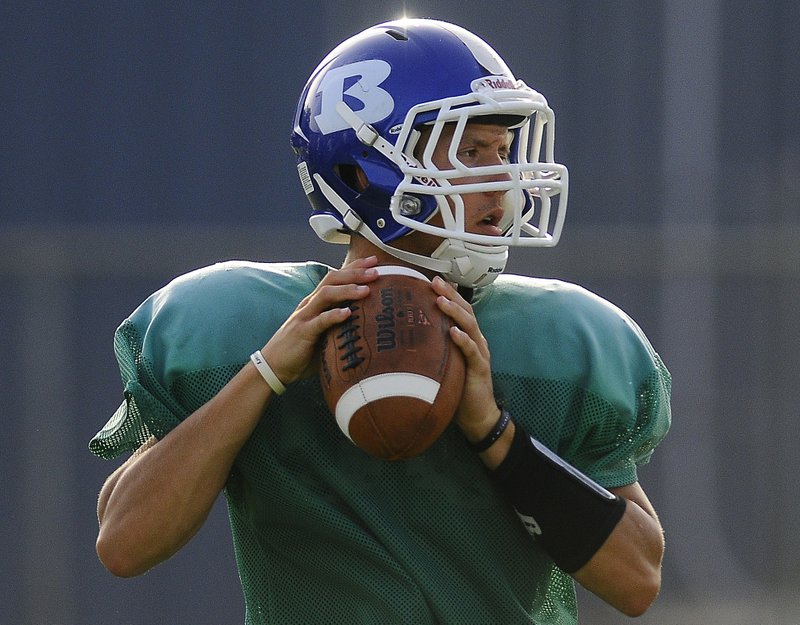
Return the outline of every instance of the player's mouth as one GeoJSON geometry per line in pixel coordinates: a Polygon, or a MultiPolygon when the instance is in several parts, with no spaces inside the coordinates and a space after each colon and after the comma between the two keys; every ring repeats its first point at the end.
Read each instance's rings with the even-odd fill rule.
{"type": "Polygon", "coordinates": [[[504,212],[502,207],[497,207],[483,214],[480,219],[476,224],[474,233],[483,235],[494,236],[501,236],[502,232],[499,225],[504,212]]]}

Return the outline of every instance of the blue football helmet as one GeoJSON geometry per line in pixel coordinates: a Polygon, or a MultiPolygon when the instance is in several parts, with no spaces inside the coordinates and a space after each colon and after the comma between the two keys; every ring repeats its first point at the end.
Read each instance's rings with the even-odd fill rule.
{"type": "Polygon", "coordinates": [[[347,243],[355,231],[395,257],[440,274],[462,286],[475,288],[489,283],[505,269],[509,246],[546,247],[558,244],[566,210],[568,190],[568,168],[554,162],[554,115],[543,96],[515,78],[501,57],[483,40],[459,26],[428,19],[403,19],[374,26],[346,40],[326,56],[309,78],[298,103],[291,142],[297,157],[300,180],[314,210],[308,221],[319,237],[328,242],[347,243]],[[506,163],[468,168],[455,154],[466,124],[477,119],[507,126],[512,134],[511,153],[506,163]],[[503,191],[502,237],[465,231],[463,193],[503,191]],[[443,243],[428,257],[392,247],[392,242],[416,230],[441,237],[443,243]],[[454,125],[448,168],[438,169],[430,158],[446,124],[454,125]],[[414,154],[424,127],[430,134],[422,154],[414,154]],[[365,186],[353,183],[353,171],[360,167],[369,183],[365,186]],[[492,181],[464,185],[451,180],[478,176],[492,181]]]}

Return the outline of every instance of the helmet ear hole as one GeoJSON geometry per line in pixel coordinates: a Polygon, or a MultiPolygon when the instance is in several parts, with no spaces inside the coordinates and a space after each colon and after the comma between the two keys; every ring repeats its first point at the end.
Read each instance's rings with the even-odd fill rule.
{"type": "Polygon", "coordinates": [[[358,165],[352,164],[340,164],[335,167],[336,175],[350,188],[359,193],[363,192],[368,187],[369,182],[364,171],[358,165]]]}

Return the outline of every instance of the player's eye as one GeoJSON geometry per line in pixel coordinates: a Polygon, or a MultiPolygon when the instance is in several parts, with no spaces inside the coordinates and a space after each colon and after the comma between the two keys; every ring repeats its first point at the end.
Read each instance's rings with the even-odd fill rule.
{"type": "Polygon", "coordinates": [[[465,149],[460,149],[457,155],[462,161],[469,160],[475,160],[478,154],[477,149],[473,148],[469,148],[465,149]]]}

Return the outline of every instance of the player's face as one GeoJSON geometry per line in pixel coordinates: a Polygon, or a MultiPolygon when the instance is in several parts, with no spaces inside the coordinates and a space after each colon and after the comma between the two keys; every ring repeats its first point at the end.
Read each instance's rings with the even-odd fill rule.
{"type": "MultiPolygon", "coordinates": [[[[512,135],[505,126],[473,123],[467,124],[456,152],[457,159],[467,167],[479,167],[508,164],[512,135]]],[[[465,226],[467,231],[473,233],[498,236],[502,234],[497,225],[503,214],[502,201],[506,191],[472,193],[463,195],[465,210],[465,226]]],[[[454,166],[450,162],[448,153],[455,125],[450,124],[443,130],[442,137],[433,153],[432,160],[439,169],[450,169],[454,166]]],[[[452,179],[451,183],[455,185],[482,182],[505,181],[509,179],[509,174],[496,174],[452,179]]]]}
{"type": "MultiPolygon", "coordinates": [[[[505,125],[467,123],[455,155],[462,164],[469,167],[488,166],[508,163],[512,134],[505,125]]],[[[465,227],[468,232],[499,237],[502,233],[498,225],[503,215],[502,201],[506,191],[494,191],[463,194],[465,227]]],[[[450,170],[454,168],[448,154],[455,127],[452,123],[443,128],[442,134],[432,155],[432,161],[440,170],[450,170]]],[[[418,251],[429,254],[441,243],[441,239],[424,233],[414,233],[404,238],[418,251]]],[[[449,179],[453,185],[459,185],[483,182],[505,181],[509,179],[509,174],[496,174],[449,179]]],[[[417,149],[418,156],[422,153],[429,137],[429,131],[424,131],[417,149]]],[[[441,217],[437,214],[430,222],[435,225],[442,225],[441,217]]],[[[401,239],[398,243],[404,247],[406,242],[401,239]]]]}

